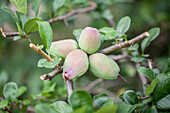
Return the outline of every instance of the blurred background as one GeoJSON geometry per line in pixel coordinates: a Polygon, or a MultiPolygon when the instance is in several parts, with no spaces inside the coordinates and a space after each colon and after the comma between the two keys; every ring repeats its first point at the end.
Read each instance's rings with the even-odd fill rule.
{"type": "MultiPolygon", "coordinates": [[[[130,39],[148,30],[153,27],[160,27],[160,34],[151,44],[146,50],[146,54],[150,54],[149,58],[153,60],[153,66],[158,68],[161,70],[163,66],[166,61],[170,56],[170,4],[168,0],[94,0],[98,4],[98,8],[94,11],[87,13],[75,15],[68,18],[67,23],[61,21],[53,23],[52,25],[54,36],[54,41],[69,38],[76,39],[72,33],[74,29],[84,28],[88,26],[97,28],[108,27],[110,26],[108,22],[105,18],[105,15],[110,15],[114,20],[115,26],[121,18],[125,16],[129,16],[132,20],[130,28],[127,33],[128,39],[130,39]]],[[[18,86],[25,85],[28,89],[27,94],[31,94],[35,95],[40,94],[43,89],[43,85],[47,83],[39,80],[39,76],[52,71],[51,69],[39,68],[37,65],[38,60],[43,58],[37,53],[28,47],[29,43],[26,39],[21,39],[13,42],[13,37],[3,38],[0,34],[0,76],[5,78],[0,80],[0,82],[4,82],[11,81],[16,82],[18,86]]],[[[119,101],[118,96],[126,89],[132,89],[136,91],[142,91],[142,86],[141,81],[138,76],[134,63],[129,60],[124,61],[119,63],[121,70],[120,74],[126,78],[130,83],[129,85],[120,78],[114,80],[101,82],[92,89],[89,92],[93,95],[101,93],[106,93],[117,101],[119,101]]],[[[0,9],[0,27],[3,27],[4,32],[12,32],[17,31],[16,25],[10,14],[7,13],[0,9]]],[[[40,18],[45,20],[49,20],[52,13],[52,6],[53,0],[42,0],[41,6],[38,14],[40,18]]],[[[52,81],[56,83],[55,90],[55,94],[59,97],[57,98],[63,97],[62,98],[66,97],[66,90],[64,82],[60,74],[52,81]]],[[[75,88],[80,89],[84,88],[90,83],[96,79],[89,71],[86,74],[75,81],[75,88]]],[[[30,38],[34,44],[42,44],[39,34],[36,32],[29,35],[30,38]]],[[[31,8],[31,2],[34,0],[28,0],[28,17],[34,17],[34,13],[31,8]]],[[[0,5],[5,2],[14,11],[16,10],[14,6],[7,0],[0,0],[0,5]]],[[[86,3],[85,5],[75,5],[73,9],[77,9],[82,7],[86,7],[86,3]]],[[[103,47],[111,45],[111,43],[106,43],[103,47]]],[[[0,87],[0,96],[2,96],[2,87],[0,87]]],[[[59,13],[58,16],[63,15],[62,10],[60,15],[59,13]]]]}

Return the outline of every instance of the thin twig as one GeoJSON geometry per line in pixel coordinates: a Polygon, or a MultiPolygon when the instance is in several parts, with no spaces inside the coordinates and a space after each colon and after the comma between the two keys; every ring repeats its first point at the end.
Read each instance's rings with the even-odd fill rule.
{"type": "MultiPolygon", "coordinates": [[[[139,76],[142,83],[143,88],[143,92],[145,92],[146,88],[144,85],[147,84],[147,78],[143,75],[137,71],[139,76]]],[[[135,65],[137,70],[138,67],[140,67],[140,63],[136,63],[135,65]]],[[[145,95],[145,94],[144,93],[144,95],[145,95]]]]}
{"type": "Polygon", "coordinates": [[[84,88],[83,89],[87,91],[88,91],[94,87],[98,84],[102,82],[104,80],[102,79],[97,79],[93,81],[89,84],[89,85],[84,88]]]}
{"type": "Polygon", "coordinates": [[[62,67],[58,67],[57,69],[47,74],[45,74],[39,77],[41,80],[47,80],[47,79],[51,81],[57,74],[62,73],[63,68],[62,67]]]}
{"type": "Polygon", "coordinates": [[[74,89],[73,85],[73,81],[68,79],[66,79],[65,82],[66,84],[68,97],[71,95],[74,89]]]}
{"type": "Polygon", "coordinates": [[[40,49],[36,48],[38,47],[32,43],[30,43],[29,46],[31,48],[41,55],[46,59],[47,59],[48,62],[53,62],[53,60],[49,57],[51,56],[48,56],[45,52],[40,49]]]}
{"type": "Polygon", "coordinates": [[[134,44],[140,41],[149,36],[151,35],[147,32],[145,32],[140,35],[128,41],[123,42],[119,44],[114,45],[106,48],[100,51],[101,53],[106,54],[112,52],[116,50],[130,46],[132,44],[134,44]]]}
{"type": "Polygon", "coordinates": [[[73,10],[65,15],[58,17],[54,19],[51,19],[48,21],[50,24],[57,21],[64,20],[68,18],[73,15],[77,14],[84,13],[95,10],[97,8],[97,4],[94,2],[90,1],[89,3],[90,7],[80,9],[74,10],[73,10]]]}
{"type": "Polygon", "coordinates": [[[128,53],[128,52],[124,50],[122,53],[123,54],[115,55],[109,55],[107,56],[114,60],[121,60],[127,58],[131,58],[131,57],[128,53]]]}

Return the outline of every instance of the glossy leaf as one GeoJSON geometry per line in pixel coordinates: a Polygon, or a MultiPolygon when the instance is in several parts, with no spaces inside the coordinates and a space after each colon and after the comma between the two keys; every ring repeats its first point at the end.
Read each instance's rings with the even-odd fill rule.
{"type": "Polygon", "coordinates": [[[130,26],[131,21],[130,17],[126,16],[122,18],[121,19],[118,23],[116,31],[117,30],[119,32],[123,33],[123,34],[127,32],[130,26]]]}
{"type": "Polygon", "coordinates": [[[139,102],[139,100],[135,92],[131,90],[128,90],[124,92],[123,97],[126,103],[133,105],[139,102]]]}
{"type": "Polygon", "coordinates": [[[29,20],[25,23],[24,27],[25,33],[28,34],[32,32],[38,31],[38,26],[37,21],[41,21],[40,20],[39,18],[34,18],[29,20]]]}
{"type": "Polygon", "coordinates": [[[130,60],[134,62],[141,62],[145,59],[142,57],[132,57],[130,60]]]}
{"type": "Polygon", "coordinates": [[[158,108],[161,109],[170,109],[170,94],[166,96],[160,100],[156,103],[158,108]]]}
{"type": "Polygon", "coordinates": [[[39,10],[40,5],[42,0],[34,0],[32,3],[32,9],[35,13],[35,17],[37,17],[39,10]]]}
{"type": "Polygon", "coordinates": [[[56,113],[71,113],[73,111],[72,107],[65,102],[63,101],[58,101],[56,102],[55,102],[51,104],[50,103],[50,107],[51,107],[56,110],[56,113]]]}
{"type": "Polygon", "coordinates": [[[77,41],[79,41],[79,38],[82,31],[82,29],[75,29],[74,31],[73,29],[73,34],[76,38],[77,41]]]}
{"type": "Polygon", "coordinates": [[[18,10],[26,15],[27,11],[27,0],[10,0],[10,1],[18,10]]]}
{"type": "Polygon", "coordinates": [[[3,92],[3,94],[5,98],[6,99],[11,102],[12,102],[16,99],[18,91],[18,87],[17,87],[16,83],[12,82],[7,83],[4,87],[3,92]]]}
{"type": "Polygon", "coordinates": [[[120,102],[122,103],[117,103],[118,105],[117,113],[128,113],[129,110],[132,105],[128,104],[124,103],[126,102],[120,102]]]}
{"type": "Polygon", "coordinates": [[[56,111],[47,104],[42,103],[37,105],[36,104],[35,111],[37,113],[56,113],[56,111]]]}
{"type": "Polygon", "coordinates": [[[105,94],[101,94],[99,95],[95,95],[93,98],[94,103],[98,108],[99,106],[99,108],[103,106],[104,103],[108,100],[108,96],[105,94]]]}
{"type": "Polygon", "coordinates": [[[6,107],[8,104],[8,100],[2,100],[0,103],[0,109],[6,107]]]}
{"type": "Polygon", "coordinates": [[[141,44],[142,53],[144,54],[144,51],[147,46],[149,46],[149,45],[151,42],[152,41],[159,35],[160,31],[161,30],[157,27],[155,28],[153,28],[150,30],[149,31],[150,36],[144,39],[141,44]]]}
{"type": "Polygon", "coordinates": [[[17,97],[18,97],[24,94],[27,90],[28,89],[24,86],[22,86],[18,88],[18,92],[17,97]]]}
{"type": "Polygon", "coordinates": [[[113,104],[114,105],[110,105],[104,106],[97,111],[96,113],[116,113],[117,109],[117,105],[113,104]]]}
{"type": "Polygon", "coordinates": [[[135,104],[129,108],[128,113],[135,113],[133,111],[138,107],[142,107],[144,105],[141,103],[137,103],[139,104],[135,104]]]}
{"type": "Polygon", "coordinates": [[[145,95],[151,95],[151,94],[154,90],[156,86],[159,82],[159,81],[158,77],[157,79],[154,79],[149,86],[145,91],[145,95]]]}
{"type": "Polygon", "coordinates": [[[56,12],[56,11],[64,5],[65,1],[66,0],[54,0],[53,5],[53,10],[55,14],[56,12]]]}
{"type": "Polygon", "coordinates": [[[150,79],[152,81],[155,79],[154,74],[154,73],[151,69],[144,67],[140,67],[136,70],[138,70],[138,72],[144,75],[150,79]]]}
{"type": "Polygon", "coordinates": [[[143,104],[147,104],[153,100],[153,97],[149,97],[143,100],[142,101],[143,104]]]}
{"type": "Polygon", "coordinates": [[[156,108],[157,107],[153,106],[148,110],[148,113],[158,113],[156,108]]]}
{"type": "Polygon", "coordinates": [[[94,111],[92,110],[94,110],[91,96],[85,91],[81,90],[77,90],[75,91],[71,94],[69,98],[69,102],[70,104],[73,108],[74,109],[87,105],[88,106],[87,111],[87,113],[90,113],[94,111]]]}
{"type": "Polygon", "coordinates": [[[20,12],[16,11],[16,14],[18,18],[18,22],[22,30],[23,29],[24,31],[24,26],[25,24],[29,19],[27,16],[20,12]]]}
{"type": "Polygon", "coordinates": [[[103,105],[102,107],[109,105],[113,105],[114,103],[112,99],[108,99],[103,105]]]}
{"type": "Polygon", "coordinates": [[[154,101],[156,102],[168,95],[169,95],[170,91],[169,93],[170,89],[170,86],[169,88],[170,84],[170,76],[161,76],[160,75],[159,80],[160,81],[155,88],[154,92],[153,93],[154,101]]]}
{"type": "Polygon", "coordinates": [[[50,47],[53,39],[53,32],[51,27],[49,23],[45,21],[40,22],[42,21],[37,21],[38,25],[39,31],[40,36],[44,45],[47,49],[47,51],[50,47]]]}

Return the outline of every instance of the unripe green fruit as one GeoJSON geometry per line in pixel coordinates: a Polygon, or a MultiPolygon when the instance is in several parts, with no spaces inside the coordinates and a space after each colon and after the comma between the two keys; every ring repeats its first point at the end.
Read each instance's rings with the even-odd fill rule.
{"type": "Polygon", "coordinates": [[[94,54],[90,56],[89,55],[89,60],[90,68],[91,72],[96,76],[103,79],[116,79],[118,74],[120,70],[119,67],[116,62],[107,56],[101,53],[98,53],[94,54]]]}
{"type": "Polygon", "coordinates": [[[95,52],[99,49],[100,45],[100,35],[99,31],[95,28],[87,27],[81,32],[79,40],[79,47],[83,50],[89,54],[91,54],[95,52]]]}
{"type": "Polygon", "coordinates": [[[87,54],[83,51],[79,49],[75,50],[74,50],[68,54],[65,60],[63,68],[63,74],[64,78],[67,77],[65,78],[71,79],[76,77],[76,78],[81,76],[82,75],[87,71],[89,65],[88,58],[87,54]]]}
{"type": "Polygon", "coordinates": [[[60,56],[64,58],[66,58],[67,55],[72,51],[78,48],[78,45],[76,41],[72,39],[67,39],[63,40],[52,42],[51,46],[49,50],[50,54],[54,56],[60,56]]]}

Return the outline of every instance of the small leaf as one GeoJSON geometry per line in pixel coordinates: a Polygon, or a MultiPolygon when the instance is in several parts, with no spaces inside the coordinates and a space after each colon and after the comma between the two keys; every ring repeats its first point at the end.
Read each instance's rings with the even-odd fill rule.
{"type": "Polygon", "coordinates": [[[3,92],[3,96],[4,94],[5,99],[10,100],[8,101],[12,102],[16,99],[18,91],[18,87],[17,87],[16,83],[12,82],[7,83],[4,87],[3,92]]]}
{"type": "Polygon", "coordinates": [[[69,98],[69,102],[70,104],[73,108],[74,109],[87,105],[88,107],[87,112],[90,113],[94,111],[92,100],[91,96],[85,91],[81,90],[77,90],[75,91],[71,94],[69,98]]]}
{"type": "Polygon", "coordinates": [[[104,106],[97,111],[96,113],[116,113],[117,109],[117,105],[113,104],[114,105],[108,105],[104,106]]]}
{"type": "Polygon", "coordinates": [[[130,17],[126,16],[122,18],[121,19],[118,23],[116,31],[117,30],[119,32],[123,33],[123,34],[127,32],[130,26],[131,21],[130,17]]]}
{"type": "Polygon", "coordinates": [[[100,108],[101,107],[102,107],[104,103],[108,100],[108,96],[105,94],[101,94],[99,95],[95,95],[93,98],[93,100],[96,106],[100,108]]]}
{"type": "Polygon", "coordinates": [[[18,88],[18,92],[17,97],[19,97],[24,94],[27,90],[28,89],[24,86],[22,86],[18,88]]]}
{"type": "Polygon", "coordinates": [[[112,99],[108,99],[103,105],[102,107],[109,105],[113,105],[114,103],[112,99]]]}
{"type": "Polygon", "coordinates": [[[17,22],[17,18],[10,8],[6,5],[3,3],[2,2],[1,9],[11,14],[15,22],[17,22]]]}
{"type": "Polygon", "coordinates": [[[45,59],[44,58],[39,60],[37,66],[38,67],[52,68],[53,68],[57,65],[59,64],[62,59],[63,58],[58,57],[60,58],[56,57],[53,62],[49,62],[45,59]]]}
{"type": "Polygon", "coordinates": [[[44,45],[37,45],[37,52],[38,50],[39,49],[43,49],[44,47],[44,45]]]}
{"type": "Polygon", "coordinates": [[[148,110],[148,113],[158,113],[156,108],[157,107],[153,106],[148,110]]]}
{"type": "Polygon", "coordinates": [[[112,15],[110,10],[108,9],[107,9],[102,12],[102,16],[104,19],[111,20],[113,19],[113,15],[112,15]]]}
{"type": "Polygon", "coordinates": [[[149,31],[150,36],[144,39],[141,44],[141,48],[143,55],[144,53],[144,51],[147,46],[149,46],[149,45],[151,42],[152,41],[159,35],[160,31],[161,30],[157,27],[155,28],[153,28],[150,30],[149,31]]]}
{"type": "Polygon", "coordinates": [[[158,108],[161,109],[168,109],[166,110],[170,109],[170,94],[166,96],[160,100],[156,103],[158,108]]]}
{"type": "Polygon", "coordinates": [[[145,67],[140,67],[136,70],[138,70],[138,72],[144,75],[150,79],[152,81],[155,79],[154,74],[154,72],[152,70],[145,67]]]}
{"type": "Polygon", "coordinates": [[[18,10],[26,15],[27,11],[27,0],[10,0],[10,1],[18,10]]]}
{"type": "Polygon", "coordinates": [[[36,104],[35,111],[37,113],[56,113],[56,111],[47,104],[42,103],[37,105],[36,104]]]}
{"type": "Polygon", "coordinates": [[[53,10],[55,14],[56,12],[56,11],[64,5],[65,1],[66,0],[54,0],[53,5],[53,10]]]}
{"type": "Polygon", "coordinates": [[[142,57],[132,57],[130,60],[134,62],[141,62],[145,59],[142,57]]]}
{"type": "Polygon", "coordinates": [[[2,100],[0,103],[0,109],[6,107],[8,104],[8,100],[2,100]]]}
{"type": "Polygon", "coordinates": [[[14,36],[13,41],[17,41],[18,40],[22,38],[19,36],[14,36]]]}
{"type": "Polygon", "coordinates": [[[35,17],[37,17],[39,10],[40,5],[42,0],[34,0],[32,3],[32,9],[35,13],[35,17]]]}
{"type": "Polygon", "coordinates": [[[136,104],[130,107],[128,111],[128,113],[135,113],[133,111],[138,107],[142,107],[144,105],[141,103],[137,103],[139,104],[136,104]]]}
{"type": "Polygon", "coordinates": [[[143,100],[142,101],[143,104],[147,104],[153,100],[153,97],[149,97],[143,100]]]}
{"type": "Polygon", "coordinates": [[[133,105],[138,103],[139,101],[139,100],[135,92],[131,90],[128,90],[124,92],[123,97],[126,103],[133,105]]]}
{"type": "Polygon", "coordinates": [[[24,26],[25,24],[29,19],[27,16],[20,12],[16,11],[16,14],[18,18],[18,22],[22,30],[24,30],[24,26]]]}
{"type": "Polygon", "coordinates": [[[145,91],[145,95],[151,95],[151,94],[154,90],[156,86],[159,82],[159,81],[158,77],[157,79],[154,79],[149,86],[145,91]]]}
{"type": "Polygon", "coordinates": [[[52,81],[48,81],[47,80],[43,81],[43,87],[44,85],[42,92],[42,93],[46,93],[53,92],[55,89],[56,83],[52,81]]]}
{"type": "Polygon", "coordinates": [[[41,37],[42,41],[44,45],[47,49],[47,51],[50,47],[53,39],[53,32],[51,27],[49,23],[45,21],[42,22],[38,21],[37,21],[39,29],[39,33],[41,37]]]}
{"type": "Polygon", "coordinates": [[[79,41],[79,38],[82,31],[82,29],[75,29],[74,31],[73,29],[73,34],[76,38],[77,41],[79,41]]]}
{"type": "Polygon", "coordinates": [[[55,102],[51,104],[50,103],[50,107],[51,107],[56,110],[56,113],[71,113],[73,111],[72,107],[65,102],[63,101],[58,101],[56,102],[55,102]]]}
{"type": "Polygon", "coordinates": [[[38,31],[38,25],[37,21],[41,21],[40,20],[39,18],[34,18],[29,20],[25,23],[24,27],[25,33],[28,34],[32,32],[38,31]]]}

